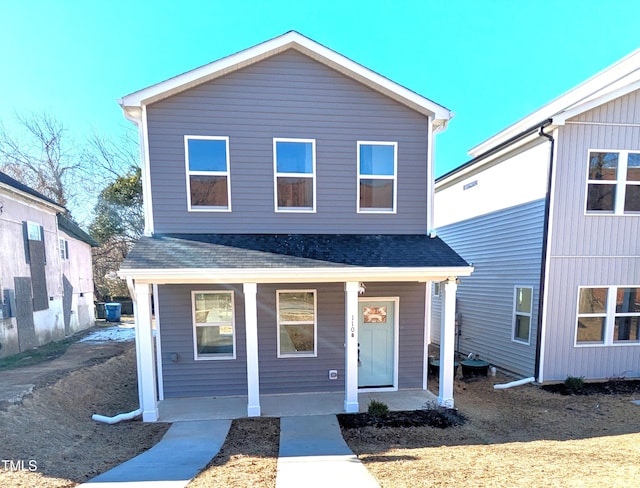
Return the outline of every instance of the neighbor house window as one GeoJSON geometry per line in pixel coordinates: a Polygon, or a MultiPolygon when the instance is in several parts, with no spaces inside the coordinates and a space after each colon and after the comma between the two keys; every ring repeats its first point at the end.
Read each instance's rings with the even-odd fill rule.
{"type": "Polygon", "coordinates": [[[311,212],[315,211],[315,140],[297,139],[273,139],[275,186],[275,211],[294,211],[311,212]]]}
{"type": "Polygon", "coordinates": [[[228,137],[185,136],[185,153],[187,176],[187,183],[188,209],[194,211],[227,211],[231,209],[230,200],[229,141],[228,137]]]}
{"type": "Polygon", "coordinates": [[[278,357],[316,357],[316,337],[317,323],[316,290],[288,290],[277,292],[277,315],[278,337],[278,357]]]}
{"type": "Polygon", "coordinates": [[[221,291],[194,291],[192,295],[193,316],[194,324],[194,337],[195,359],[230,359],[235,358],[235,337],[233,292],[221,291]]]}
{"type": "Polygon", "coordinates": [[[640,213],[640,153],[627,151],[606,152],[602,151],[589,151],[589,158],[586,213],[615,214],[640,213]]]}
{"type": "Polygon", "coordinates": [[[69,248],[68,241],[64,239],[60,238],[59,241],[59,246],[60,256],[62,261],[65,261],[69,259],[69,248]]]}
{"type": "Polygon", "coordinates": [[[39,224],[29,221],[27,221],[27,228],[28,240],[38,241],[42,241],[42,232],[43,234],[42,228],[39,224]]]}
{"type": "Polygon", "coordinates": [[[640,287],[619,287],[613,286],[611,287],[584,287],[579,289],[576,343],[581,345],[639,344],[640,310],[640,287]]]}
{"type": "Polygon", "coordinates": [[[513,340],[519,342],[529,343],[530,339],[533,288],[529,287],[515,287],[514,306],[514,317],[513,340]]]}
{"type": "Polygon", "coordinates": [[[440,297],[441,295],[441,282],[433,282],[433,293],[432,293],[434,297],[440,297]]]}
{"type": "Polygon", "coordinates": [[[358,212],[382,212],[387,213],[396,211],[397,189],[397,142],[357,142],[358,185],[357,190],[358,212]]]}

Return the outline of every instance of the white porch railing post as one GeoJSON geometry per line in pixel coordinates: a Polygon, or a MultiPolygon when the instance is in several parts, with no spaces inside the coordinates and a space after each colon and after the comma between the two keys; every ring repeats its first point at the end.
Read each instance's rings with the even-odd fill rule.
{"type": "Polygon", "coordinates": [[[250,417],[261,416],[259,389],[258,339],[257,326],[257,283],[243,283],[245,310],[246,350],[248,395],[247,414],[250,417]]]}
{"type": "Polygon", "coordinates": [[[454,408],[453,387],[454,376],[455,334],[455,316],[457,284],[455,279],[449,279],[444,282],[442,289],[442,313],[441,322],[440,345],[439,386],[438,405],[450,408],[454,408]]]}
{"type": "Polygon", "coordinates": [[[142,409],[143,421],[148,422],[154,422],[158,420],[158,413],[156,383],[156,367],[154,355],[151,308],[151,298],[150,285],[135,283],[136,302],[135,319],[136,346],[140,407],[142,409]]]}
{"type": "Polygon", "coordinates": [[[345,282],[345,394],[344,409],[346,413],[358,412],[359,408],[358,397],[358,300],[359,282],[345,282]]]}

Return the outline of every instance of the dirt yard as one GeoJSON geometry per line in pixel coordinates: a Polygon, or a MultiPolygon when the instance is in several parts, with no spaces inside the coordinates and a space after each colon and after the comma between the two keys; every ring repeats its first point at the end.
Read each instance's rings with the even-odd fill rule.
{"type": "Polygon", "coordinates": [[[44,383],[19,404],[4,406],[0,412],[0,487],[59,487],[74,486],[132,457],[154,445],[169,427],[165,424],[144,424],[140,421],[111,425],[101,424],[91,420],[91,414],[98,413],[109,416],[135,409],[138,405],[135,353],[134,343],[126,343],[123,354],[65,375],[51,371],[51,381],[44,383]]]}
{"type": "MultiPolygon", "coordinates": [[[[640,398],[640,390],[629,390],[622,394],[560,395],[529,385],[503,390],[493,390],[493,384],[512,380],[498,373],[498,377],[468,381],[457,380],[455,386],[456,405],[466,420],[463,425],[448,428],[426,427],[367,427],[343,431],[346,440],[383,487],[451,486],[498,487],[591,486],[633,486],[640,477],[640,407],[630,402],[640,398]]],[[[13,465],[0,466],[0,487],[60,487],[73,486],[147,449],[160,439],[167,425],[130,422],[110,426],[92,422],[91,413],[110,415],[134,409],[137,405],[134,349],[130,345],[123,354],[104,362],[83,368],[37,390],[20,404],[0,410],[0,459],[13,461],[13,465]]],[[[220,453],[190,486],[243,487],[275,487],[279,433],[277,419],[259,418],[234,421],[228,438],[220,453]]]]}

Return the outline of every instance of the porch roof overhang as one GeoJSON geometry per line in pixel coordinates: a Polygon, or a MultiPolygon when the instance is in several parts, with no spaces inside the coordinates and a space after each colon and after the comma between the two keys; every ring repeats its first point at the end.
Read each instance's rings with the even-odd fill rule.
{"type": "Polygon", "coordinates": [[[471,275],[473,268],[440,239],[422,235],[312,235],[198,234],[168,234],[141,238],[124,261],[119,273],[122,278],[157,284],[186,283],[241,283],[245,282],[276,283],[280,282],[295,283],[351,281],[441,281],[452,278],[471,275]]]}

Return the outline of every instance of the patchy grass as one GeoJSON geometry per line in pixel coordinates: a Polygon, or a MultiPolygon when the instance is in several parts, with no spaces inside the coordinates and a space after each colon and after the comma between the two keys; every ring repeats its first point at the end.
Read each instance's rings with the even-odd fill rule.
{"type": "Polygon", "coordinates": [[[53,342],[10,356],[0,359],[0,371],[12,369],[18,367],[35,365],[45,361],[54,359],[64,354],[70,345],[78,341],[78,336],[72,336],[59,341],[53,342]]]}

